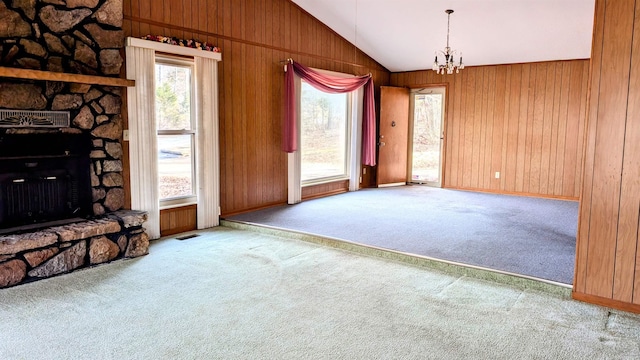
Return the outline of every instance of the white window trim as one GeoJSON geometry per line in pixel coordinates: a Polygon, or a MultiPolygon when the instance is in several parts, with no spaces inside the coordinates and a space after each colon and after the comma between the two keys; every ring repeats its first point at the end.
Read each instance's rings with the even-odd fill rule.
{"type": "MultiPolygon", "coordinates": [[[[323,178],[316,181],[308,181],[303,184],[301,180],[301,154],[300,150],[288,154],[288,204],[294,204],[302,202],[302,187],[317,185],[336,181],[345,180],[349,180],[349,191],[355,191],[359,190],[360,178],[362,135],[362,121],[363,107],[364,87],[361,87],[351,93],[351,122],[348,136],[350,139],[348,146],[347,161],[347,172],[346,176],[339,176],[323,178]]],[[[300,144],[301,134],[301,108],[300,104],[301,94],[301,77],[294,75],[295,79],[297,131],[298,144],[300,144]]],[[[344,77],[355,77],[354,75],[313,68],[313,70],[329,75],[344,77]]],[[[288,71],[286,65],[284,71],[288,71]]]]}
{"type": "MultiPolygon", "coordinates": [[[[347,133],[345,137],[345,165],[343,174],[321,177],[308,180],[301,180],[301,187],[305,187],[328,183],[331,182],[344,180],[348,180],[351,170],[350,168],[352,151],[351,152],[352,147],[353,120],[355,115],[353,109],[357,91],[344,94],[342,95],[346,95],[347,105],[346,114],[347,114],[346,125],[345,123],[347,133]]],[[[298,106],[297,108],[299,123],[299,139],[301,139],[302,124],[301,121],[301,111],[302,106],[298,106]]],[[[302,95],[300,91],[297,95],[298,104],[301,104],[302,95]]],[[[302,84],[302,79],[298,78],[297,80],[302,84]]]]}
{"type": "Polygon", "coordinates": [[[127,90],[128,112],[130,143],[129,143],[132,209],[141,210],[148,212],[148,219],[144,224],[151,239],[160,238],[160,231],[157,164],[157,133],[154,120],[150,123],[148,119],[155,119],[155,52],[193,57],[195,65],[196,93],[196,125],[198,146],[195,153],[196,161],[197,227],[201,229],[219,225],[220,206],[219,185],[219,132],[217,73],[217,62],[221,60],[221,54],[129,37],[126,42],[126,60],[127,78],[137,81],[136,86],[127,90]]]}
{"type": "Polygon", "coordinates": [[[198,143],[197,128],[197,100],[196,77],[194,60],[187,58],[180,58],[168,55],[162,54],[156,56],[155,64],[164,64],[173,66],[189,68],[191,70],[190,97],[190,120],[191,124],[189,129],[156,130],[157,136],[166,135],[192,135],[191,139],[192,171],[191,177],[193,194],[168,198],[160,198],[160,210],[197,204],[197,161],[196,154],[199,147],[198,143]]]}

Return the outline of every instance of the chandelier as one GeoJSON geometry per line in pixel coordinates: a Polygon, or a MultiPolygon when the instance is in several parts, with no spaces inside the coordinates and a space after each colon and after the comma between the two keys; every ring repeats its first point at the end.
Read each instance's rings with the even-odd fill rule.
{"type": "Polygon", "coordinates": [[[464,69],[464,65],[462,61],[462,54],[460,53],[459,63],[457,64],[454,63],[454,55],[458,52],[451,49],[449,45],[449,31],[450,15],[455,11],[453,10],[449,9],[444,12],[448,14],[447,34],[447,38],[446,45],[444,51],[438,51],[444,56],[445,60],[443,64],[438,63],[438,52],[436,52],[435,60],[433,66],[433,70],[440,74],[448,74],[459,73],[459,69],[460,70],[464,69]]]}

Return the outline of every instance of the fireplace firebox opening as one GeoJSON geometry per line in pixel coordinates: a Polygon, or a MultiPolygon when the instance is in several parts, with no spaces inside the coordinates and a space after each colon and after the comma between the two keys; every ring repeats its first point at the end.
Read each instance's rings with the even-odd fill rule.
{"type": "Polygon", "coordinates": [[[35,224],[45,227],[51,223],[66,219],[78,219],[87,218],[92,215],[92,202],[90,176],[90,155],[91,140],[89,134],[57,131],[35,131],[31,133],[22,133],[14,134],[7,132],[0,134],[0,233],[17,232],[34,228],[35,224]]]}

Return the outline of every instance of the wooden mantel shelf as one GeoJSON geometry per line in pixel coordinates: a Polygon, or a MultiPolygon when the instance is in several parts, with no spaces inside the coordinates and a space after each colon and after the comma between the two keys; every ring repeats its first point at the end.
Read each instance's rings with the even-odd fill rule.
{"type": "Polygon", "coordinates": [[[135,86],[135,81],[126,79],[89,75],[65,73],[46,71],[25,69],[4,67],[0,67],[0,77],[1,77],[36,80],[67,82],[108,86],[129,87],[135,86]]]}

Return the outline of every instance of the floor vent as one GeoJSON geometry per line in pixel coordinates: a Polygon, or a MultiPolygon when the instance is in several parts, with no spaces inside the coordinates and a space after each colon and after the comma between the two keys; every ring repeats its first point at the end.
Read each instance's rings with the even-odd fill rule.
{"type": "Polygon", "coordinates": [[[176,237],[177,240],[185,240],[200,236],[199,234],[190,234],[188,235],[187,235],[176,237]]]}

